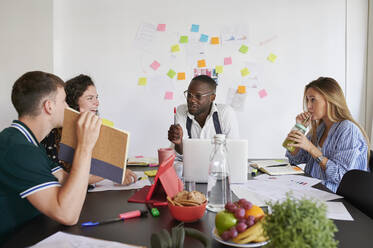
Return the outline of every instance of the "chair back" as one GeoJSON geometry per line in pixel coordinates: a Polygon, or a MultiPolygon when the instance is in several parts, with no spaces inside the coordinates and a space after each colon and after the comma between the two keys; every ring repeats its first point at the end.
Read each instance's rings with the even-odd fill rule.
{"type": "Polygon", "coordinates": [[[373,152],[371,149],[370,152],[370,157],[368,163],[368,167],[370,168],[370,172],[373,173],[373,152]]]}
{"type": "Polygon", "coordinates": [[[373,174],[366,171],[358,170],[351,170],[344,174],[337,191],[337,194],[342,196],[353,205],[371,218],[373,218],[373,174]]]}

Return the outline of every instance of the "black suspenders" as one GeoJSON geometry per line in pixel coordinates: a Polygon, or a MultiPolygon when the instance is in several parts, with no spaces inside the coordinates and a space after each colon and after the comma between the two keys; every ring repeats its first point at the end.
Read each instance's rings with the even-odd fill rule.
{"type": "MultiPolygon", "coordinates": [[[[222,134],[222,132],[219,120],[218,113],[219,112],[214,112],[212,118],[213,116],[213,121],[216,134],[222,134]]],[[[189,138],[191,138],[191,132],[192,120],[187,116],[186,126],[189,138]]]]}

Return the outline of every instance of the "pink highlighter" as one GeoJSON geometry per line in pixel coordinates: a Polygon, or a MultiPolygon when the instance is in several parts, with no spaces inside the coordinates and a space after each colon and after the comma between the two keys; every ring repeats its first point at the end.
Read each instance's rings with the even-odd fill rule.
{"type": "Polygon", "coordinates": [[[105,224],[121,221],[127,219],[138,217],[147,217],[148,212],[147,211],[133,210],[135,211],[126,212],[121,214],[120,213],[118,218],[114,218],[102,221],[92,222],[85,222],[80,225],[84,227],[93,226],[105,224]]]}

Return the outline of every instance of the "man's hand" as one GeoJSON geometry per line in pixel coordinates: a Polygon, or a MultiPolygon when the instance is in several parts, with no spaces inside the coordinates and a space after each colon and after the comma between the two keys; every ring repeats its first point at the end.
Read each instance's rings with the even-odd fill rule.
{"type": "Polygon", "coordinates": [[[124,183],[123,181],[123,185],[128,185],[137,181],[137,175],[132,171],[128,169],[126,169],[125,178],[124,183]]]}
{"type": "Polygon", "coordinates": [[[85,113],[81,113],[77,122],[77,144],[81,146],[81,147],[89,150],[93,150],[99,136],[101,124],[102,122],[100,118],[96,115],[91,112],[83,112],[85,113]]]}
{"type": "Polygon", "coordinates": [[[171,125],[168,131],[168,137],[169,141],[170,141],[176,145],[180,145],[182,144],[183,132],[182,127],[178,124],[176,125],[171,125]]]}

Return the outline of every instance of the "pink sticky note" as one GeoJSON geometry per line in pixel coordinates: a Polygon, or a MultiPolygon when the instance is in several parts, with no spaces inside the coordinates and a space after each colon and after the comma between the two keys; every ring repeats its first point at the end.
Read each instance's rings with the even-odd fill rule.
{"type": "Polygon", "coordinates": [[[140,155],[136,156],[134,157],[136,158],[144,158],[144,156],[140,155]]]}
{"type": "Polygon", "coordinates": [[[160,64],[160,63],[155,60],[154,60],[152,64],[150,66],[152,69],[157,70],[159,68],[160,64]]]}
{"type": "Polygon", "coordinates": [[[164,32],[166,29],[166,24],[158,24],[157,28],[157,32],[158,31],[164,32]]]}
{"type": "Polygon", "coordinates": [[[263,98],[267,96],[267,93],[265,89],[263,89],[258,92],[258,93],[261,99],[262,98],[263,98]]]}
{"type": "Polygon", "coordinates": [[[231,57],[227,57],[225,58],[224,59],[224,65],[228,65],[232,64],[232,58],[231,57]]]}
{"type": "Polygon", "coordinates": [[[171,92],[167,91],[165,94],[165,95],[164,99],[167,100],[172,100],[173,98],[173,92],[171,92]]]}

